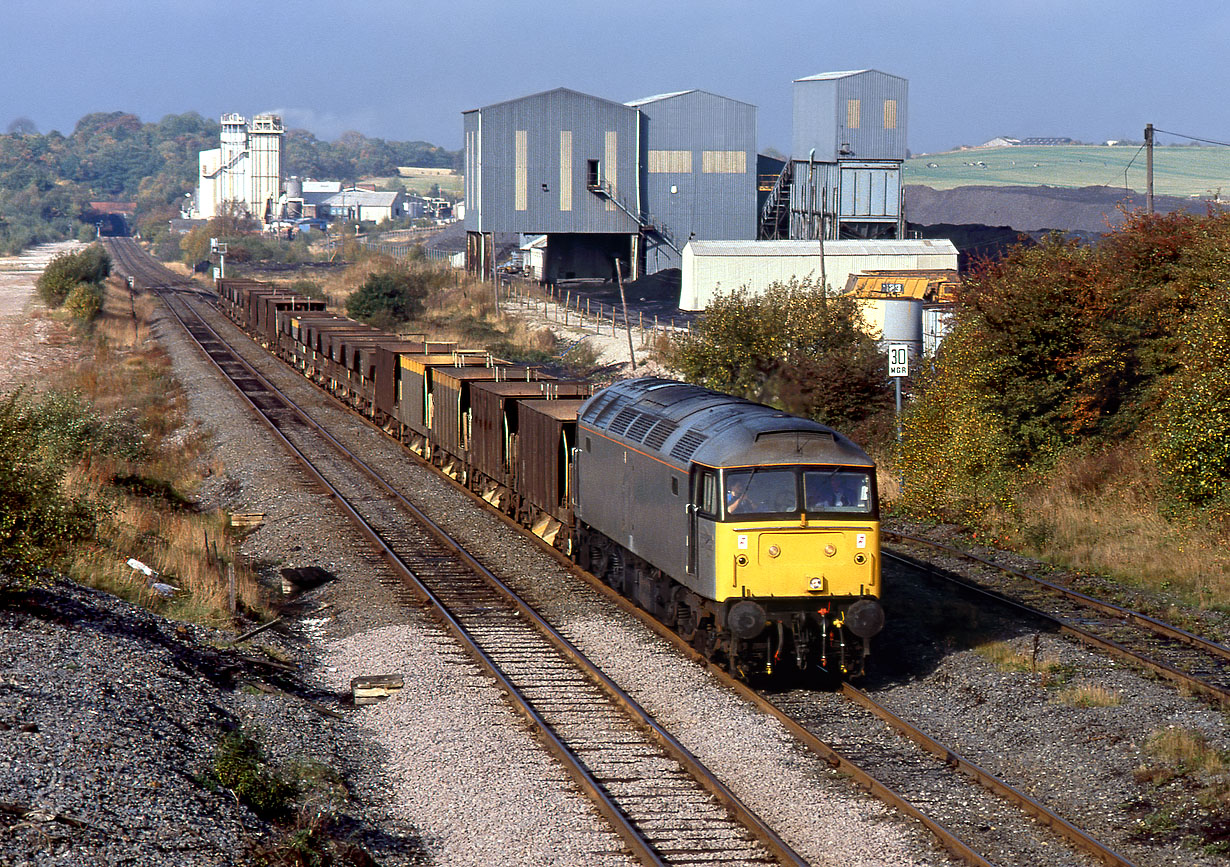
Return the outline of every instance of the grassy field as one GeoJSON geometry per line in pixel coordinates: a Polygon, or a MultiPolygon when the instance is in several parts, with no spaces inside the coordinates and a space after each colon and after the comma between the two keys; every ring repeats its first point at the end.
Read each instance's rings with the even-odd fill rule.
{"type": "MultiPolygon", "coordinates": [[[[1144,192],[1146,154],[1137,146],[1090,146],[1012,147],[963,150],[915,157],[905,162],[905,183],[924,185],[937,189],[949,189],[966,185],[1083,187],[1092,186],[1128,187],[1144,192]]],[[[1157,195],[1215,198],[1220,194],[1230,199],[1230,148],[1169,146],[1154,148],[1154,188],[1157,195]]]]}
{"type": "Polygon", "coordinates": [[[406,169],[401,176],[364,178],[364,180],[376,183],[379,189],[394,189],[397,185],[408,191],[423,195],[427,194],[433,184],[438,184],[442,192],[448,196],[460,198],[464,193],[464,177],[458,173],[439,174],[432,170],[417,171],[413,169],[406,169]]]}

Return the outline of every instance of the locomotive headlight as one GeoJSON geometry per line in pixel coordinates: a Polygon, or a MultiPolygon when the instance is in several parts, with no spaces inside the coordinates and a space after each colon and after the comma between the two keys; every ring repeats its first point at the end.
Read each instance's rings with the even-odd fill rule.
{"type": "Polygon", "coordinates": [[[824,549],[824,553],[826,557],[833,557],[837,552],[836,546],[832,544],[828,544],[824,549]]]}
{"type": "Polygon", "coordinates": [[[767,552],[770,558],[774,558],[778,557],[782,551],[778,545],[774,544],[769,547],[767,552]]]}
{"type": "Polygon", "coordinates": [[[736,562],[738,566],[743,567],[747,566],[749,561],[746,555],[741,554],[736,557],[736,562]]]}
{"type": "Polygon", "coordinates": [[[865,554],[858,552],[854,557],[854,562],[858,565],[862,565],[867,562],[867,558],[865,554]]]}

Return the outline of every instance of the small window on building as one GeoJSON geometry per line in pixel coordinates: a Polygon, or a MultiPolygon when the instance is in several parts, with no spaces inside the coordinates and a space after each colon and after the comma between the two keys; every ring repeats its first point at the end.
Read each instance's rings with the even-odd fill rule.
{"type": "Polygon", "coordinates": [[[886,130],[897,129],[897,101],[894,99],[889,99],[884,101],[884,126],[886,130]]]}
{"type": "Polygon", "coordinates": [[[587,188],[592,189],[600,189],[601,167],[601,161],[596,159],[587,160],[587,169],[586,180],[587,188]]]}
{"type": "Polygon", "coordinates": [[[848,129],[860,129],[860,121],[861,107],[860,100],[856,99],[847,100],[847,121],[846,125],[848,129]]]}

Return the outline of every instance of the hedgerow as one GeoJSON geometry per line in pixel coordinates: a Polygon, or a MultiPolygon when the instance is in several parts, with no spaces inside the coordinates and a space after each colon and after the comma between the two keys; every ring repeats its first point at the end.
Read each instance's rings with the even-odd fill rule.
{"type": "Polygon", "coordinates": [[[918,395],[905,419],[900,461],[906,505],[917,511],[966,520],[996,506],[1010,507],[1018,487],[1054,468],[1065,457],[1132,442],[1153,455],[1176,507],[1230,505],[1230,393],[1225,384],[1230,373],[1230,309],[1223,300],[1225,275],[1230,267],[1230,214],[1132,216],[1098,243],[1087,245],[1053,236],[1034,248],[1018,247],[999,262],[982,267],[966,283],[957,309],[955,330],[945,339],[931,372],[916,383],[918,395]]]}

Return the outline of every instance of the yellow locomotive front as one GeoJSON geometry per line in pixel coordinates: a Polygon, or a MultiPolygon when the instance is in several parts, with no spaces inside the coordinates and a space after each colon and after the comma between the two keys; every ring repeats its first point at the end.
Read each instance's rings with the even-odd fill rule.
{"type": "Polygon", "coordinates": [[[731,656],[752,661],[770,671],[780,665],[784,654],[802,671],[810,664],[847,674],[862,672],[868,640],[883,628],[883,614],[877,600],[880,595],[880,537],[873,468],[861,466],[759,466],[715,469],[710,483],[720,490],[721,505],[710,502],[710,513],[720,518],[712,524],[712,549],[715,601],[726,604],[726,624],[732,640],[731,656]]]}

